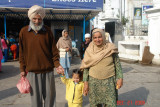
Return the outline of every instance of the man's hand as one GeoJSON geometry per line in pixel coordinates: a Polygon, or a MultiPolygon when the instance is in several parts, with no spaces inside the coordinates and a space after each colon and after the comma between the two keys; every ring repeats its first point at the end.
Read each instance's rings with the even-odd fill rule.
{"type": "Polygon", "coordinates": [[[21,77],[25,77],[26,76],[26,72],[21,72],[20,75],[21,77]]]}
{"type": "Polygon", "coordinates": [[[56,70],[58,74],[60,74],[64,75],[64,70],[62,66],[61,65],[57,67],[56,70]]]}

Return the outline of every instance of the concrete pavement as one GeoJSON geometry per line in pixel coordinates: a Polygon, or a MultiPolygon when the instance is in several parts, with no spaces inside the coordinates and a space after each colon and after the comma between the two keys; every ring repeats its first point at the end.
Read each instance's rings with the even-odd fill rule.
{"type": "MultiPolygon", "coordinates": [[[[159,93],[160,87],[160,67],[158,66],[146,66],[136,63],[138,64],[131,64],[122,62],[123,71],[124,75],[124,83],[123,87],[119,90],[119,94],[118,107],[159,107],[160,103],[160,91],[159,93]]],[[[17,83],[20,78],[19,73],[19,65],[18,61],[14,62],[7,62],[2,64],[2,71],[4,71],[0,73],[0,107],[30,107],[30,95],[28,94],[20,94],[16,86],[17,83]]],[[[61,83],[59,75],[55,72],[56,90],[57,95],[56,99],[56,103],[57,107],[67,107],[67,102],[65,99],[65,85],[61,83]]],[[[75,68],[79,68],[80,64],[80,59],[75,57],[74,57],[72,61],[71,70],[75,68]]],[[[89,107],[89,104],[88,97],[84,97],[84,100],[83,107],[89,107]]],[[[71,77],[71,72],[70,75],[71,77]]]]}

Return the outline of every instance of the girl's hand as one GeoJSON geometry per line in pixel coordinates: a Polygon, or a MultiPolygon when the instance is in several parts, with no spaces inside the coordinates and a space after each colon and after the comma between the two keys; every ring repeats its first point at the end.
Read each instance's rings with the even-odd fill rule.
{"type": "Polygon", "coordinates": [[[116,89],[120,89],[122,87],[123,83],[123,79],[121,78],[117,80],[116,89]]]}
{"type": "Polygon", "coordinates": [[[85,97],[87,95],[89,90],[89,86],[87,81],[85,81],[84,84],[84,88],[83,93],[85,97]]]}

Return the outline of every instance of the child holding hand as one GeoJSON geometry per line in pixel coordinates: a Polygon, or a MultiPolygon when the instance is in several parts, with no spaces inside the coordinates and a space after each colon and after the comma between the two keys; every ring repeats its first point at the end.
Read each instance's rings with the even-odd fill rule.
{"type": "Polygon", "coordinates": [[[82,71],[81,71],[78,69],[74,69],[72,74],[72,78],[67,78],[63,75],[61,76],[61,80],[66,86],[66,99],[68,102],[68,107],[82,107],[83,98],[83,94],[84,84],[82,80],[83,76],[82,71]]]}

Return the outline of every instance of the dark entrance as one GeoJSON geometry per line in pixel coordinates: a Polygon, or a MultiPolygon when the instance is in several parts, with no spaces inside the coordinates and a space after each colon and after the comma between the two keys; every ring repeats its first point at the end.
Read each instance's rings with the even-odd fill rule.
{"type": "Polygon", "coordinates": [[[55,36],[55,40],[57,43],[59,39],[62,35],[62,33],[63,29],[55,29],[55,33],[54,38],[55,36]]]}
{"type": "Polygon", "coordinates": [[[115,22],[109,22],[105,23],[105,32],[108,32],[110,35],[112,41],[118,48],[118,41],[122,41],[124,38],[123,34],[122,36],[122,32],[123,28],[122,30],[123,27],[121,23],[115,22]]]}
{"type": "Polygon", "coordinates": [[[115,30],[115,22],[108,22],[106,23],[105,24],[105,32],[108,32],[110,35],[112,42],[114,42],[115,30]]]}

